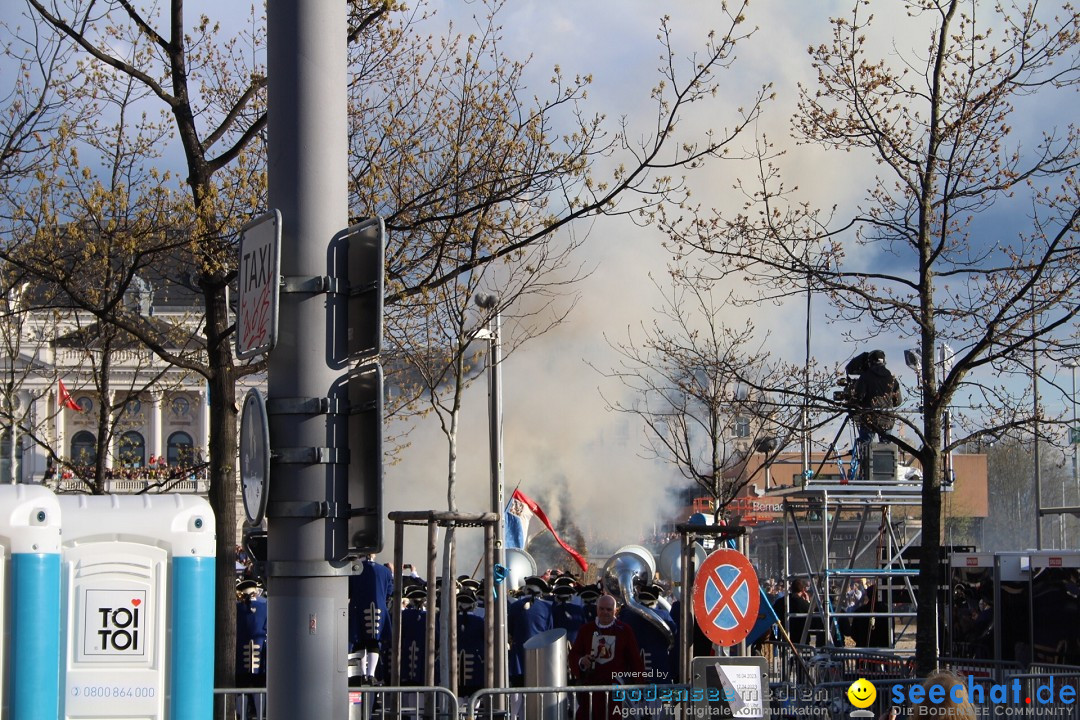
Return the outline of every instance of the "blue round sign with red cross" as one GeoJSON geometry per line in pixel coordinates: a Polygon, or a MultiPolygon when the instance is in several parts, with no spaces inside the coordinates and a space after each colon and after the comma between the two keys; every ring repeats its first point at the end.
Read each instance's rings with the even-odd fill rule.
{"type": "Polygon", "coordinates": [[[693,606],[696,622],[708,638],[717,645],[726,647],[735,645],[745,639],[757,621],[760,598],[759,582],[755,570],[746,557],[737,551],[729,549],[718,549],[707,557],[696,575],[693,592],[693,606]]]}

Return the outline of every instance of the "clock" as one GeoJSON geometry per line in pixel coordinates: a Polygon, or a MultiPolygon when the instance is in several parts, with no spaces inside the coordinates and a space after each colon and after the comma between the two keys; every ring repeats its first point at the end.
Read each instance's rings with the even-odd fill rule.
{"type": "Polygon", "coordinates": [[[269,432],[265,400],[258,389],[251,388],[246,395],[241,413],[239,445],[240,472],[242,489],[242,497],[246,515],[250,525],[260,525],[265,516],[268,494],[270,462],[269,432]]]}

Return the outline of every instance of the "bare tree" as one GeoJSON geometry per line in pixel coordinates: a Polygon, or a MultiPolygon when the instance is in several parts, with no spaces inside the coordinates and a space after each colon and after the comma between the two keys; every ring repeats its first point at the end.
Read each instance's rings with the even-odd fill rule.
{"type": "MultiPolygon", "coordinates": [[[[922,674],[935,668],[943,460],[950,449],[984,435],[1032,427],[1035,413],[1027,385],[1036,352],[1060,357],[1075,351],[1078,282],[1076,232],[1080,208],[1075,175],[1080,146],[1074,125],[1052,126],[1016,139],[1017,102],[1049,104],[1061,96],[1073,98],[1077,78],[1076,51],[1080,17],[1070,8],[1001,6],[993,13],[961,0],[918,0],[904,3],[912,24],[922,29],[927,42],[915,53],[892,47],[887,57],[873,58],[875,23],[865,3],[855,3],[850,17],[834,19],[832,42],[810,48],[818,86],[802,89],[794,124],[796,139],[830,149],[866,153],[880,170],[862,212],[835,229],[828,213],[794,200],[795,189],[785,188],[770,147],[763,145],[757,184],[739,184],[747,199],[744,211],[730,217],[700,213],[694,220],[670,222],[672,240],[709,255],[714,276],[742,275],[765,295],[794,295],[807,287],[827,301],[846,338],[859,342],[882,336],[908,338],[920,348],[920,396],[896,418],[914,434],[914,440],[892,439],[917,459],[923,470],[921,567],[918,596],[917,663],[922,674]],[[951,440],[945,441],[944,413],[960,397],[967,408],[954,408],[951,440]],[[944,342],[954,351],[952,366],[942,368],[935,355],[944,342]],[[992,211],[994,219],[1009,216],[1013,223],[986,222],[992,211]]],[[[829,409],[829,398],[821,397],[817,407],[829,409]]],[[[848,408],[833,404],[832,412],[844,414],[848,408]]]]}
{"type": "Polygon", "coordinates": [[[738,329],[724,325],[718,312],[723,303],[715,297],[711,284],[698,282],[679,267],[668,272],[669,286],[652,279],[664,302],[654,310],[659,317],[648,324],[642,323],[637,336],[628,328],[626,341],[607,341],[621,357],[619,366],[600,374],[619,381],[630,393],[630,400],[607,400],[609,409],[639,417],[646,433],[645,457],[669,462],[687,479],[699,486],[714,502],[714,518],[719,520],[725,507],[756,476],[733,473],[756,450],[775,455],[800,427],[801,406],[777,404],[763,388],[774,388],[790,375],[785,368],[768,366],[766,354],[757,345],[751,324],[738,329]]]}

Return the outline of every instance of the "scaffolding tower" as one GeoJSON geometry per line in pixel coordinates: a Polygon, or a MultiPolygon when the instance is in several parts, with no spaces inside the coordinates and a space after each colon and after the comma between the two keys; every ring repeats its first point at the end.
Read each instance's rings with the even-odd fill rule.
{"type": "Polygon", "coordinates": [[[797,643],[808,644],[810,634],[825,632],[826,645],[843,645],[839,620],[865,621],[866,637],[855,638],[858,645],[893,648],[911,630],[916,613],[916,592],[911,578],[919,572],[904,560],[909,547],[918,543],[921,532],[893,521],[893,507],[921,505],[921,477],[899,475],[895,461],[895,447],[876,443],[867,448],[871,456],[864,471],[850,477],[810,479],[804,486],[780,490],[784,514],[783,543],[784,578],[787,583],[800,576],[810,580],[811,605],[809,613],[791,613],[788,593],[784,599],[789,618],[806,617],[801,635],[792,639],[797,643]],[[850,584],[854,578],[865,578],[874,588],[868,607],[853,611],[841,611],[850,584]],[[887,463],[888,448],[893,453],[890,474],[875,471],[875,452],[887,463]],[[870,643],[871,627],[878,642],[870,643]],[[840,531],[845,535],[842,542],[837,536],[840,531]],[[897,634],[897,620],[903,620],[897,634]]]}

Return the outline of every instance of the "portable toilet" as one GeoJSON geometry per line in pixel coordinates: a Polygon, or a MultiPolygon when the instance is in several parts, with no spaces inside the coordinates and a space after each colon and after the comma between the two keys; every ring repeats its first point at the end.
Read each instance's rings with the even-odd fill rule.
{"type": "Polygon", "coordinates": [[[150,720],[204,720],[212,715],[213,683],[215,524],[210,505],[199,496],[174,494],[146,495],[68,495],[58,497],[62,515],[61,571],[64,630],[62,653],[62,705],[59,717],[80,719],[134,717],[150,720]]]}
{"type": "Polygon", "coordinates": [[[0,485],[0,636],[4,640],[0,652],[0,716],[14,720],[44,720],[58,717],[60,704],[60,637],[61,514],[56,495],[41,485],[0,485]]]}

